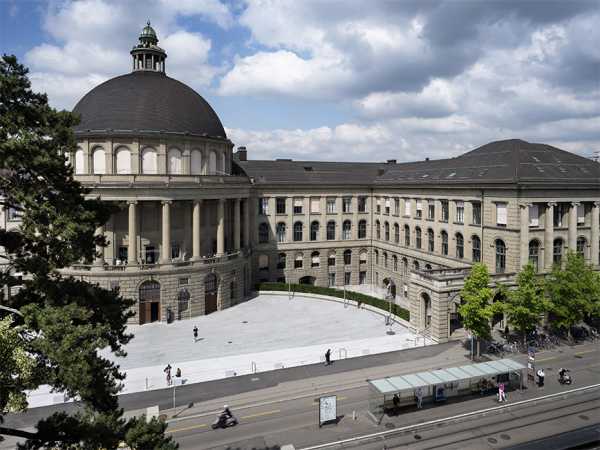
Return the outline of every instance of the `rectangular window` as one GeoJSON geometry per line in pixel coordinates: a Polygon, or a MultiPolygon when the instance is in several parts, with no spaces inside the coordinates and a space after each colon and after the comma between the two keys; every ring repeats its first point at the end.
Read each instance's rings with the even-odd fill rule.
{"type": "Polygon", "coordinates": [[[293,213],[296,214],[302,214],[303,212],[303,199],[301,198],[294,198],[293,203],[293,213]]]}
{"type": "Polygon", "coordinates": [[[428,219],[430,220],[434,220],[435,218],[435,204],[432,202],[434,201],[429,201],[428,204],[428,219]]]}
{"type": "Polygon", "coordinates": [[[320,198],[316,197],[317,198],[314,197],[310,199],[310,213],[312,214],[316,214],[320,213],[320,198]]]}
{"type": "Polygon", "coordinates": [[[400,215],[400,199],[398,198],[394,198],[394,213],[396,216],[400,215]]]}
{"type": "Polygon", "coordinates": [[[189,278],[187,277],[180,277],[178,281],[179,286],[184,286],[189,284],[189,278]]]}
{"type": "Polygon", "coordinates": [[[441,203],[442,212],[441,217],[442,215],[441,220],[444,222],[448,222],[449,214],[449,204],[447,200],[442,200],[441,203]]]}
{"type": "Polygon", "coordinates": [[[472,217],[474,226],[475,225],[481,225],[481,203],[479,202],[472,202],[473,213],[473,217],[472,217]]]}
{"type": "Polygon", "coordinates": [[[577,207],[577,223],[580,224],[584,224],[585,222],[585,205],[583,204],[579,204],[577,207]]]}
{"type": "Polygon", "coordinates": [[[344,284],[346,285],[350,285],[351,283],[351,272],[345,272],[344,275],[344,284]]]}
{"type": "Polygon", "coordinates": [[[329,273],[328,276],[328,286],[331,287],[335,287],[335,273],[329,273]]]}
{"type": "Polygon", "coordinates": [[[358,196],[358,212],[364,213],[365,211],[366,213],[367,197],[363,196],[360,196],[359,198],[358,196]]]}
{"type": "Polygon", "coordinates": [[[462,201],[456,201],[456,222],[461,224],[464,223],[464,202],[462,201]]]}
{"type": "Polygon", "coordinates": [[[416,202],[416,218],[420,219],[422,218],[423,208],[423,204],[421,199],[417,199],[416,202]]]}
{"type": "Polygon", "coordinates": [[[496,206],[496,222],[498,226],[506,226],[507,224],[507,203],[497,203],[496,206]]]}
{"type": "Polygon", "coordinates": [[[366,284],[367,274],[367,272],[365,271],[360,271],[359,274],[359,284],[366,284]]]}
{"type": "Polygon", "coordinates": [[[268,213],[268,198],[259,198],[258,201],[258,211],[259,215],[267,215],[268,213]]]}
{"type": "Polygon", "coordinates": [[[127,264],[128,258],[128,247],[124,246],[120,246],[118,250],[118,254],[117,265],[120,265],[120,263],[125,264],[127,264]]]}
{"type": "Polygon", "coordinates": [[[377,214],[381,214],[381,200],[382,199],[378,198],[376,200],[376,212],[377,214]]]}
{"type": "Polygon", "coordinates": [[[385,201],[385,214],[388,215],[390,214],[391,210],[391,202],[389,198],[386,198],[385,201]]]}
{"type": "Polygon", "coordinates": [[[276,214],[286,214],[286,198],[282,197],[278,197],[277,199],[276,197],[276,214]]]}
{"type": "Polygon", "coordinates": [[[406,216],[410,216],[411,214],[411,200],[409,199],[405,199],[405,203],[404,214],[406,216]]]}
{"type": "Polygon", "coordinates": [[[342,205],[343,207],[343,213],[351,213],[351,206],[352,198],[350,197],[345,197],[344,196],[342,205]]]}
{"type": "Polygon", "coordinates": [[[532,227],[538,227],[539,225],[539,212],[538,205],[534,204],[533,204],[529,206],[529,226],[532,227]]]}
{"type": "Polygon", "coordinates": [[[334,198],[327,198],[326,203],[326,205],[327,213],[330,214],[336,213],[336,199],[334,198]]]}

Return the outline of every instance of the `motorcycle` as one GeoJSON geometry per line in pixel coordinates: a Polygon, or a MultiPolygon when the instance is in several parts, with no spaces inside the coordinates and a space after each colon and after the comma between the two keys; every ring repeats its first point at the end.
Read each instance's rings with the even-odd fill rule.
{"type": "Polygon", "coordinates": [[[560,384],[567,385],[571,385],[572,383],[572,379],[568,372],[570,371],[567,369],[561,369],[563,370],[559,371],[559,375],[558,380],[560,384]]]}
{"type": "Polygon", "coordinates": [[[216,420],[211,424],[212,429],[222,428],[226,428],[234,426],[238,424],[238,420],[232,415],[228,416],[224,414],[218,414],[216,420]]]}

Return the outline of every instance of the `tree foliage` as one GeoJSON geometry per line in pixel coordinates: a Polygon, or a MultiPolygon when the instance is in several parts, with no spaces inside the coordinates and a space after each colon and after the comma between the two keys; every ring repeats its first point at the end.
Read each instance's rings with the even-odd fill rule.
{"type": "Polygon", "coordinates": [[[21,212],[22,220],[20,228],[0,231],[0,244],[6,251],[0,277],[4,287],[20,286],[18,292],[2,301],[4,305],[17,310],[19,314],[15,320],[3,321],[0,350],[14,342],[14,351],[0,367],[0,380],[13,380],[0,388],[0,413],[24,407],[24,391],[44,384],[82,400],[86,413],[71,415],[56,413],[39,422],[35,433],[0,426],[0,433],[28,438],[24,448],[60,447],[79,445],[86,448],[98,448],[103,444],[122,440],[130,429],[138,429],[156,442],[171,442],[162,435],[164,430],[152,423],[142,426],[140,421],[123,421],[116,395],[123,377],[115,364],[99,355],[98,349],[108,347],[118,355],[124,355],[123,347],[131,338],[125,327],[133,303],[114,292],[62,275],[59,269],[93,259],[96,245],[106,245],[104,238],[94,235],[96,228],[107,221],[111,212],[111,205],[89,197],[89,192],[75,180],[64,155],[76,148],[72,127],[78,119],[68,111],[57,112],[49,106],[45,95],[32,92],[26,70],[14,57],[5,55],[0,60],[0,189],[3,207],[21,212]]]}
{"type": "Polygon", "coordinates": [[[598,317],[600,310],[600,273],[593,271],[580,255],[568,251],[564,268],[555,265],[552,271],[546,279],[545,290],[549,304],[549,309],[552,314],[552,323],[555,328],[565,330],[570,334],[571,327],[589,317],[598,317]]]}

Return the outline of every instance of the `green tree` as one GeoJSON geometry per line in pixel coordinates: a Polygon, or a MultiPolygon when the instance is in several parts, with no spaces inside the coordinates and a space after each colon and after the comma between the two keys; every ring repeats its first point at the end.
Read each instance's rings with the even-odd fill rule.
{"type": "Polygon", "coordinates": [[[477,357],[480,353],[480,339],[489,339],[491,335],[490,320],[494,313],[494,306],[491,304],[494,297],[494,290],[489,287],[490,279],[487,267],[481,263],[476,263],[473,266],[469,275],[465,280],[464,286],[460,293],[461,298],[464,303],[459,307],[458,311],[462,318],[464,327],[472,333],[477,339],[477,357]]]}
{"type": "Polygon", "coordinates": [[[506,314],[509,322],[522,336],[524,346],[525,345],[527,332],[538,325],[540,321],[540,317],[547,309],[547,302],[545,301],[544,292],[542,284],[538,279],[533,265],[529,262],[521,271],[517,277],[517,289],[507,292],[507,300],[504,305],[504,311],[506,314]]]}
{"type": "Polygon", "coordinates": [[[176,448],[170,437],[164,437],[164,429],[151,423],[144,427],[138,420],[124,421],[117,397],[124,376],[114,363],[98,355],[98,349],[108,347],[117,355],[124,355],[123,347],[132,337],[125,328],[132,302],[98,286],[62,275],[60,270],[80,261],[92,261],[96,245],[106,245],[103,238],[94,236],[96,228],[108,220],[112,207],[98,200],[84,199],[88,191],[73,179],[73,173],[64,156],[76,148],[72,127],[78,119],[68,111],[57,112],[49,106],[45,95],[32,92],[25,67],[19,64],[14,56],[3,56],[0,60],[0,203],[6,209],[11,208],[23,214],[20,228],[0,231],[0,244],[5,250],[0,280],[8,293],[13,286],[20,286],[17,293],[2,300],[3,305],[17,311],[14,320],[2,322],[0,378],[0,425],[7,411],[22,410],[25,406],[24,391],[45,384],[80,399],[85,411],[72,415],[56,413],[40,421],[35,432],[26,431],[0,426],[0,434],[27,438],[23,448],[39,448],[51,446],[77,448],[109,448],[125,437],[130,429],[142,430],[157,448],[176,448]],[[15,346],[5,365],[4,352],[12,342],[15,346]],[[22,274],[24,282],[16,277],[15,273],[22,274]]]}
{"type": "Polygon", "coordinates": [[[565,267],[561,268],[558,264],[554,266],[545,283],[545,290],[549,305],[549,309],[552,314],[552,326],[558,329],[566,330],[571,338],[571,328],[586,318],[598,317],[600,310],[600,274],[593,271],[580,255],[572,252],[567,252],[565,267]]]}

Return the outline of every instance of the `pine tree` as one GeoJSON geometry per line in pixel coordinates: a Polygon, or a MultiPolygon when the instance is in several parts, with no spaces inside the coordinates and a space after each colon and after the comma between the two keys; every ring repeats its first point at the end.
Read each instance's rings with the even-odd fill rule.
{"type": "Polygon", "coordinates": [[[124,376],[112,362],[98,355],[98,349],[108,347],[117,355],[124,355],[123,347],[131,338],[125,327],[133,302],[98,286],[62,275],[59,269],[93,259],[96,245],[106,245],[104,238],[94,236],[96,228],[107,221],[112,211],[111,206],[98,200],[83,200],[88,191],[73,179],[73,173],[64,155],[74,150],[75,141],[72,129],[78,119],[67,111],[58,112],[49,106],[45,95],[32,92],[25,68],[11,55],[0,58],[0,188],[2,207],[20,212],[23,221],[16,230],[0,230],[0,244],[5,250],[1,280],[6,292],[19,285],[18,293],[4,299],[1,306],[16,310],[11,321],[2,321],[3,335],[0,339],[0,353],[5,354],[7,342],[16,345],[6,364],[0,364],[0,380],[13,380],[0,386],[0,424],[6,412],[25,409],[24,391],[46,384],[73,397],[79,397],[85,408],[84,412],[72,415],[56,413],[40,421],[34,433],[0,426],[0,434],[27,438],[24,449],[71,445],[75,448],[109,448],[125,438],[129,430],[135,428],[158,448],[178,448],[169,438],[164,437],[165,424],[143,426],[139,420],[124,421],[116,396],[124,376]],[[15,276],[20,272],[24,282],[15,276]]]}

